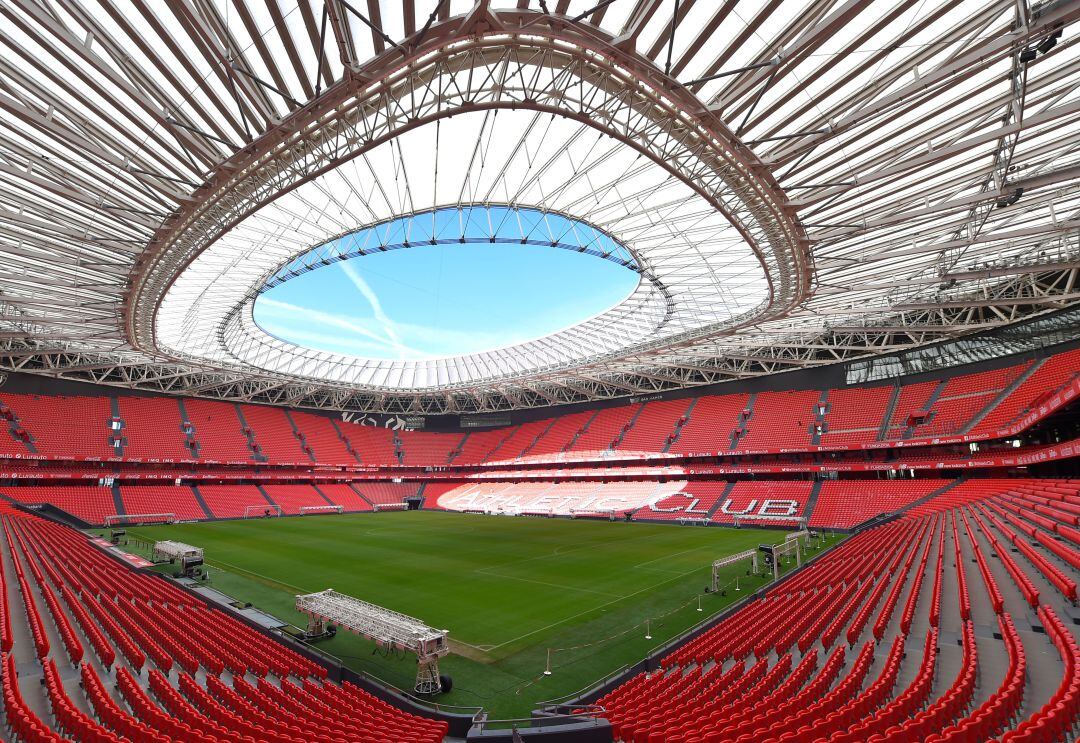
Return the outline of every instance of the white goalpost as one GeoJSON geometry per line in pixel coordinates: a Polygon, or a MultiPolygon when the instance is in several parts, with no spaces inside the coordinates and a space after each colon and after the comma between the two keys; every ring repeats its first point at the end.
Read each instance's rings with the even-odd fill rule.
{"type": "Polygon", "coordinates": [[[326,513],[335,513],[339,514],[344,513],[344,507],[341,505],[327,505],[302,506],[299,509],[299,514],[302,515],[326,513]]]}
{"type": "Polygon", "coordinates": [[[119,524],[138,524],[151,522],[160,523],[175,523],[177,520],[174,513],[146,513],[142,514],[113,514],[105,517],[104,524],[109,527],[119,524]]]}
{"type": "Polygon", "coordinates": [[[259,518],[272,516],[275,517],[280,517],[284,514],[280,506],[263,503],[264,504],[251,505],[247,506],[244,511],[244,518],[258,517],[259,518]]]}

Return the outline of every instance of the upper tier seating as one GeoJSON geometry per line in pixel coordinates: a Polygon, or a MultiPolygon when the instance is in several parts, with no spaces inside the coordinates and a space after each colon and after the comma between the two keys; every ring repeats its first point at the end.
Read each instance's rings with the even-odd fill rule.
{"type": "Polygon", "coordinates": [[[931,381],[905,385],[900,388],[891,417],[886,427],[884,438],[891,440],[908,438],[909,420],[913,414],[929,410],[931,397],[939,386],[939,382],[931,381]]]}
{"type": "Polygon", "coordinates": [[[1030,366],[1031,361],[998,370],[953,377],[946,382],[933,406],[933,414],[927,422],[913,427],[911,437],[916,438],[952,433],[960,430],[991,403],[1005,389],[1014,383],[1030,366]]]}
{"type": "Polygon", "coordinates": [[[501,458],[499,453],[500,445],[509,439],[513,433],[517,431],[517,426],[512,428],[489,430],[475,430],[469,431],[463,441],[458,443],[458,453],[451,452],[451,463],[457,465],[475,464],[477,463],[501,458]]]}
{"type": "Polygon", "coordinates": [[[99,457],[104,458],[117,456],[115,448],[110,445],[112,413],[110,399],[106,397],[83,397],[23,395],[3,395],[0,400],[12,410],[31,437],[33,447],[39,452],[64,457],[99,457]]]}
{"type": "Polygon", "coordinates": [[[753,403],[750,417],[746,423],[745,434],[740,437],[735,447],[739,450],[747,450],[795,448],[806,449],[811,443],[811,430],[814,420],[814,410],[820,398],[820,392],[815,390],[768,392],[758,394],[753,403]]]}
{"type": "Polygon", "coordinates": [[[570,414],[542,422],[545,424],[534,441],[528,441],[517,456],[536,457],[561,453],[566,450],[594,415],[593,411],[570,414]]]}
{"type": "Polygon", "coordinates": [[[992,432],[1014,424],[1021,418],[1058,391],[1067,383],[1075,379],[1080,373],[1080,349],[1051,356],[1040,363],[1033,373],[1008,395],[973,428],[972,433],[992,432]]]}
{"type": "Polygon", "coordinates": [[[827,399],[827,413],[821,418],[824,422],[820,443],[824,445],[838,445],[873,441],[877,439],[889,400],[894,388],[890,386],[851,388],[830,390],[827,399]]]}
{"type": "Polygon", "coordinates": [[[589,423],[587,428],[577,438],[570,447],[570,451],[581,452],[602,452],[613,447],[624,432],[632,428],[634,417],[639,414],[644,406],[639,404],[599,410],[589,423]]]}
{"type": "Polygon", "coordinates": [[[687,399],[665,401],[653,401],[646,403],[634,424],[622,436],[617,447],[619,451],[628,453],[637,452],[662,452],[676,434],[676,428],[685,420],[691,401],[687,399]]]}
{"type": "Polygon", "coordinates": [[[356,465],[359,460],[349,451],[348,444],[335,426],[335,422],[327,417],[299,411],[293,411],[291,415],[306,443],[310,448],[316,460],[321,463],[356,465]]]}
{"type": "Polygon", "coordinates": [[[161,459],[182,460],[195,458],[194,454],[186,445],[179,405],[174,399],[158,398],[145,398],[121,396],[118,400],[120,415],[124,425],[122,432],[125,441],[124,456],[148,460],[161,459]]]}
{"type": "Polygon", "coordinates": [[[193,436],[199,446],[199,458],[205,460],[239,462],[253,462],[253,452],[243,431],[236,409],[233,405],[193,399],[184,401],[184,405],[193,429],[193,436]]]}
{"type": "Polygon", "coordinates": [[[400,464],[395,443],[396,432],[386,428],[343,423],[339,425],[343,436],[357,455],[361,463],[368,465],[396,466],[400,464]]]}
{"type": "Polygon", "coordinates": [[[240,405],[240,409],[244,420],[251,429],[254,439],[261,451],[270,461],[281,462],[311,462],[311,457],[302,447],[300,440],[283,410],[264,406],[240,405]]]}
{"type": "Polygon", "coordinates": [[[14,510],[0,502],[0,595],[0,679],[7,725],[14,738],[26,741],[103,741],[211,743],[215,741],[277,743],[402,741],[433,743],[445,739],[447,723],[401,711],[353,684],[327,682],[327,670],[220,610],[211,608],[157,576],[141,574],[102,553],[77,532],[14,510]]]}
{"type": "Polygon", "coordinates": [[[404,454],[402,463],[407,466],[422,466],[429,465],[442,466],[448,464],[451,453],[461,444],[462,434],[454,434],[434,433],[417,431],[408,433],[407,445],[402,448],[404,454]]]}
{"type": "Polygon", "coordinates": [[[688,421],[683,427],[678,438],[670,448],[670,452],[680,454],[706,453],[730,450],[731,433],[743,423],[742,415],[750,399],[747,394],[702,397],[698,399],[688,421]]]}
{"type": "Polygon", "coordinates": [[[902,385],[882,385],[825,390],[802,390],[706,395],[697,398],[632,404],[562,415],[503,428],[454,433],[400,430],[353,424],[310,413],[195,399],[119,397],[116,425],[109,397],[47,397],[13,394],[0,395],[0,419],[7,423],[8,433],[0,436],[0,457],[95,458],[186,460],[195,458],[187,443],[194,442],[199,460],[212,462],[430,467],[526,460],[586,459],[615,452],[630,457],[667,452],[674,456],[853,447],[877,441],[919,439],[971,433],[982,437],[1019,424],[1030,411],[1049,413],[1044,403],[1080,375],[1080,350],[1061,353],[1036,362],[1024,361],[1000,369],[902,385]],[[191,428],[185,430],[183,408],[191,428]]]}

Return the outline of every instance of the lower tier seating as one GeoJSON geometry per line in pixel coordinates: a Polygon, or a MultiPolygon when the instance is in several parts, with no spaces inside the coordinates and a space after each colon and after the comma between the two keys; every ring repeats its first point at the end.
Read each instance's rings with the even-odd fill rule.
{"type": "Polygon", "coordinates": [[[403,711],[353,684],[328,682],[326,669],[217,609],[213,609],[159,577],[135,572],[95,547],[81,533],[0,504],[0,678],[8,739],[24,741],[195,742],[247,742],[298,743],[339,741],[436,743],[447,735],[447,723],[403,711]]]}
{"type": "Polygon", "coordinates": [[[933,479],[874,481],[827,481],[822,484],[810,522],[811,526],[842,528],[850,528],[878,515],[899,510],[938,489],[948,485],[950,481],[933,479]]]}
{"type": "Polygon", "coordinates": [[[619,740],[637,743],[758,743],[762,741],[880,742],[945,741],[1053,742],[1075,740],[1080,720],[1080,647],[1072,617],[1076,600],[1080,505],[1080,484],[1057,480],[1007,480],[961,484],[924,502],[899,519],[860,532],[664,657],[657,670],[637,675],[597,700],[619,740]]]}

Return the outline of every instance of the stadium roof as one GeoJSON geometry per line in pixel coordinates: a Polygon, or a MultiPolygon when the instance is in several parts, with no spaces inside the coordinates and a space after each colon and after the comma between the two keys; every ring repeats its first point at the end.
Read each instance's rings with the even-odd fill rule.
{"type": "Polygon", "coordinates": [[[165,4],[78,0],[10,0],[0,7],[0,362],[6,368],[157,391],[341,409],[423,413],[496,410],[644,394],[896,351],[1009,323],[1080,300],[1080,62],[1076,2],[893,0],[864,1],[546,0],[203,0],[165,4]],[[374,235],[375,248],[467,239],[563,243],[568,229],[593,230],[585,241],[640,274],[639,288],[612,310],[546,338],[470,356],[425,360],[364,359],[294,346],[266,333],[253,321],[253,298],[310,256],[323,258],[349,234],[374,235]]]}

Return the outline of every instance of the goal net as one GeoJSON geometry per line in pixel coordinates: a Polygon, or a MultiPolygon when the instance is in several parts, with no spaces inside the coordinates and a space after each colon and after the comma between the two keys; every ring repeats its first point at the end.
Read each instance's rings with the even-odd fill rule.
{"type": "Polygon", "coordinates": [[[244,511],[244,518],[279,517],[283,515],[282,509],[278,506],[265,503],[264,504],[252,505],[247,506],[244,511]]]}
{"type": "Polygon", "coordinates": [[[317,505],[313,506],[301,506],[299,510],[300,515],[328,513],[336,513],[340,514],[344,512],[343,506],[339,505],[317,505]]]}
{"type": "Polygon", "coordinates": [[[177,520],[174,513],[147,513],[145,514],[113,514],[105,517],[104,524],[108,527],[119,525],[133,525],[149,523],[173,523],[177,520]]]}

